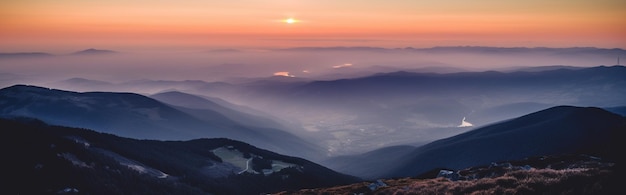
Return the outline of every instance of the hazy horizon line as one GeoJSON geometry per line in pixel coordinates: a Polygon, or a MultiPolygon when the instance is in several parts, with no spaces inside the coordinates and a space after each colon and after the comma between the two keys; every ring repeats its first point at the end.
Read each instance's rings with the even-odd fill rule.
{"type": "Polygon", "coordinates": [[[397,47],[369,46],[365,45],[361,46],[346,46],[339,45],[335,46],[309,46],[287,47],[256,47],[252,48],[244,47],[229,47],[209,48],[187,49],[161,49],[157,50],[151,49],[115,49],[115,47],[89,47],[82,49],[73,50],[62,52],[56,52],[48,50],[26,50],[2,51],[0,54],[25,54],[29,53],[34,54],[70,55],[89,50],[108,51],[113,51],[119,53],[136,53],[134,52],[145,53],[178,52],[186,53],[203,52],[211,53],[214,52],[222,52],[226,53],[231,52],[261,52],[284,51],[298,49],[370,49],[393,50],[398,50],[409,49],[420,50],[444,48],[484,48],[507,49],[602,49],[613,50],[617,49],[622,50],[626,50],[625,48],[617,47],[609,48],[611,47],[583,46],[560,47],[542,46],[500,46],[478,45],[441,45],[426,47],[417,47],[413,46],[397,47]]]}

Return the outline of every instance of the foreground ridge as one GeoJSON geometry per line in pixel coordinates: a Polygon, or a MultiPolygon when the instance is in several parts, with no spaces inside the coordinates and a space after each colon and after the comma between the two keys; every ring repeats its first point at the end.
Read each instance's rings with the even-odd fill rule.
{"type": "Polygon", "coordinates": [[[486,194],[535,194],[539,193],[556,194],[613,194],[625,191],[619,187],[619,178],[624,169],[612,162],[606,162],[599,158],[586,155],[565,155],[563,156],[544,156],[529,158],[517,161],[493,163],[489,166],[473,167],[456,171],[443,169],[438,171],[434,170],[431,175],[425,174],[420,177],[378,180],[374,182],[364,182],[348,185],[328,188],[306,189],[295,191],[287,191],[276,193],[281,195],[292,194],[467,194],[471,193],[486,194]],[[436,177],[430,177],[436,172],[436,177]]]}

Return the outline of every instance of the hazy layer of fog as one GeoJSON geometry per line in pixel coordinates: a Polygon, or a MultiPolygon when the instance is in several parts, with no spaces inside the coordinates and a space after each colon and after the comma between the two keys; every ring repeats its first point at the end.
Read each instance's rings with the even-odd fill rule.
{"type": "Polygon", "coordinates": [[[319,79],[335,79],[346,77],[365,76],[369,74],[402,70],[429,72],[446,72],[500,70],[506,70],[515,67],[557,65],[581,66],[614,65],[617,56],[612,53],[592,53],[530,51],[514,52],[457,51],[459,49],[426,51],[401,49],[354,48],[306,48],[287,50],[262,50],[242,51],[236,50],[197,52],[145,53],[120,52],[116,54],[90,55],[56,55],[52,57],[38,57],[34,58],[22,57],[0,57],[0,73],[11,73],[33,82],[51,82],[75,77],[114,82],[144,79],[159,80],[189,80],[220,81],[224,80],[236,82],[240,77],[269,77],[278,72],[287,72],[292,76],[319,79]]]}
{"type": "MultiPolygon", "coordinates": [[[[400,82],[374,79],[343,81],[337,79],[366,77],[375,74],[401,71],[446,73],[496,70],[505,72],[530,67],[564,65],[556,68],[589,67],[603,65],[615,65],[617,57],[626,53],[619,49],[571,48],[567,49],[525,48],[480,48],[456,47],[427,49],[336,48],[301,48],[281,50],[227,51],[164,53],[128,53],[81,55],[58,55],[50,57],[0,57],[0,88],[16,84],[31,84],[75,91],[125,91],[148,95],[166,91],[179,91],[206,97],[215,97],[267,113],[284,123],[287,130],[327,149],[329,155],[354,154],[392,145],[407,144],[417,145],[458,134],[472,129],[468,124],[480,126],[562,104],[586,106],[621,106],[624,101],[619,94],[626,94],[623,84],[591,80],[585,85],[569,84],[573,77],[565,77],[552,86],[550,77],[541,77],[546,83],[536,81],[534,77],[522,76],[502,85],[497,84],[508,76],[498,75],[491,80],[492,75],[485,73],[474,79],[456,75],[437,76],[400,82]],[[334,81],[312,83],[319,80],[334,81]]],[[[555,67],[523,70],[538,71],[555,67]]]]}

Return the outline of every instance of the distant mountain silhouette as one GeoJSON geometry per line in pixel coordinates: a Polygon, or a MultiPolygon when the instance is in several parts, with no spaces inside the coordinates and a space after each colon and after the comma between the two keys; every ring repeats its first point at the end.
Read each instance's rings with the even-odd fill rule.
{"type": "Polygon", "coordinates": [[[229,88],[232,84],[221,82],[207,82],[199,80],[167,81],[169,80],[151,80],[143,79],[141,80],[135,80],[118,84],[119,85],[114,88],[119,90],[122,89],[128,91],[139,92],[144,93],[153,94],[171,91],[184,91],[191,90],[200,91],[207,90],[211,91],[216,90],[220,90],[224,88],[229,88]]]}
{"type": "MultiPolygon", "coordinates": [[[[295,135],[303,135],[298,132],[314,133],[318,136],[310,136],[317,143],[323,144],[335,155],[357,154],[377,149],[382,146],[401,145],[429,142],[467,131],[472,128],[458,128],[463,118],[475,127],[479,127],[558,105],[592,106],[601,107],[616,107],[626,105],[626,66],[599,66],[574,70],[551,67],[544,71],[508,72],[489,71],[485,72],[462,72],[445,74],[401,71],[375,74],[363,77],[322,81],[284,82],[261,80],[253,80],[249,82],[225,83],[194,81],[172,81],[140,80],[109,85],[111,90],[95,85],[81,91],[131,91],[143,94],[151,94],[169,91],[177,91],[209,97],[215,97],[251,107],[257,110],[261,110],[291,123],[290,128],[284,128],[295,135]]],[[[80,86],[81,82],[76,82],[75,86],[80,86]]]]}
{"type": "Polygon", "coordinates": [[[569,154],[587,154],[618,161],[622,155],[615,149],[624,147],[624,132],[626,128],[626,118],[620,116],[598,108],[588,108],[565,106],[559,106],[533,113],[511,120],[477,129],[452,137],[436,141],[418,148],[406,155],[404,159],[399,161],[384,174],[378,175],[376,177],[405,177],[416,176],[436,168],[444,168],[456,170],[473,166],[484,165],[494,162],[522,159],[533,156],[569,154]]]}
{"type": "Polygon", "coordinates": [[[150,97],[159,101],[176,106],[183,107],[184,111],[193,115],[198,118],[206,118],[215,115],[211,113],[216,113],[224,116],[231,120],[233,120],[240,124],[257,127],[276,128],[283,128],[280,124],[273,120],[268,118],[270,116],[264,113],[242,106],[235,105],[218,98],[211,98],[203,97],[176,91],[169,92],[165,92],[152,95],[150,97]]]}
{"type": "Polygon", "coordinates": [[[378,47],[297,47],[293,48],[280,49],[277,51],[287,51],[308,52],[323,52],[328,51],[332,52],[341,51],[358,51],[379,52],[386,52],[393,51],[393,49],[382,48],[378,47]]]}
{"type": "Polygon", "coordinates": [[[127,137],[142,139],[181,140],[209,137],[213,138],[222,137],[246,141],[260,147],[287,154],[301,155],[313,158],[320,154],[320,149],[293,135],[277,129],[242,125],[216,112],[209,118],[200,119],[156,100],[138,94],[128,93],[94,92],[80,93],[31,86],[17,85],[0,90],[0,116],[19,116],[37,118],[51,124],[87,128],[127,137]]]}
{"type": "Polygon", "coordinates": [[[50,57],[55,55],[53,55],[48,53],[38,52],[22,52],[18,53],[0,53],[0,58],[31,58],[36,57],[34,58],[46,57],[50,57]]]}
{"type": "Polygon", "coordinates": [[[626,54],[626,50],[617,48],[609,49],[605,48],[587,47],[552,48],[546,47],[494,47],[472,46],[460,46],[454,47],[437,47],[429,48],[411,49],[416,52],[439,53],[463,53],[486,54],[496,55],[511,54],[519,55],[532,54],[543,54],[566,57],[570,56],[591,55],[613,57],[626,54]]]}
{"type": "Polygon", "coordinates": [[[357,178],[341,174],[306,160],[283,155],[257,148],[249,144],[228,139],[199,139],[187,141],[162,141],[129,139],[83,129],[47,125],[40,121],[26,118],[0,119],[1,133],[0,143],[2,152],[7,158],[3,160],[3,168],[12,170],[4,173],[6,177],[11,179],[4,184],[15,187],[3,189],[3,193],[14,194],[50,194],[61,193],[98,194],[255,194],[307,188],[326,187],[357,182],[357,178]]]}
{"type": "Polygon", "coordinates": [[[102,88],[110,87],[111,86],[115,84],[103,81],[95,80],[94,80],[82,78],[72,78],[48,84],[56,87],[67,88],[73,88],[98,90],[102,88]]]}
{"type": "MultiPolygon", "coordinates": [[[[393,100],[402,99],[404,105],[395,105],[404,107],[415,105],[422,106],[421,100],[426,102],[428,106],[433,107],[441,106],[446,107],[452,104],[461,104],[456,110],[472,110],[483,109],[488,106],[499,106],[512,103],[530,102],[549,105],[562,104],[605,106],[626,105],[626,66],[605,66],[575,70],[562,69],[537,72],[519,72],[505,73],[492,71],[484,72],[469,72],[446,74],[402,72],[384,73],[362,78],[311,82],[307,84],[293,87],[276,96],[273,103],[280,104],[283,109],[290,110],[290,102],[296,101],[294,110],[308,110],[298,106],[302,104],[325,106],[324,109],[354,109],[365,110],[358,113],[366,113],[370,110],[375,113],[380,113],[378,105],[383,104],[391,107],[398,103],[393,100]],[[432,104],[432,101],[449,102],[441,105],[432,104]],[[496,101],[502,105],[487,105],[496,101]],[[414,98],[405,100],[408,96],[414,98]]],[[[440,120],[459,121],[463,116],[438,117],[440,120]]],[[[410,115],[406,113],[402,113],[395,118],[401,119],[410,115]]],[[[470,114],[468,121],[474,120],[470,114]]],[[[456,111],[458,115],[465,113],[456,111]]],[[[430,111],[443,111],[439,109],[430,111]]],[[[498,118],[502,120],[507,118],[498,118]]]]}
{"type": "Polygon", "coordinates": [[[88,49],[72,53],[74,55],[96,55],[109,54],[113,54],[118,53],[118,52],[110,50],[103,50],[91,48],[89,49],[88,49]]]}
{"type": "Polygon", "coordinates": [[[461,133],[470,129],[458,128],[463,118],[475,127],[479,127],[558,105],[609,107],[626,105],[626,66],[599,66],[574,70],[568,69],[553,69],[535,72],[464,72],[444,74],[401,71],[397,72],[383,73],[357,78],[307,82],[251,82],[202,87],[190,88],[181,91],[213,97],[217,97],[246,105],[258,110],[262,110],[285,120],[293,121],[310,132],[333,134],[314,137],[322,139],[315,141],[337,149],[333,155],[355,154],[377,149],[381,146],[402,145],[429,142],[461,133]],[[383,139],[384,135],[394,139],[383,139]]]}
{"type": "Polygon", "coordinates": [[[469,72],[466,70],[461,68],[448,66],[431,66],[427,67],[412,69],[408,69],[407,71],[413,72],[430,73],[434,73],[445,74],[450,73],[469,72]]]}
{"type": "Polygon", "coordinates": [[[517,54],[540,53],[559,55],[572,55],[591,54],[613,56],[617,56],[626,54],[626,50],[616,48],[612,49],[589,47],[552,48],[544,47],[497,47],[475,46],[451,46],[447,47],[415,48],[410,47],[404,48],[392,48],[370,47],[301,47],[282,49],[280,51],[314,52],[322,52],[326,51],[331,52],[353,52],[357,51],[376,52],[412,52],[435,53],[467,53],[490,54],[517,54]]]}
{"type": "MultiPolygon", "coordinates": [[[[42,52],[18,52],[16,53],[0,53],[0,58],[26,58],[41,57],[45,57],[58,56],[53,54],[42,52]]],[[[70,54],[73,55],[95,55],[110,54],[114,54],[118,53],[118,52],[111,50],[104,50],[91,48],[89,49],[83,50],[72,53],[70,54]]]]}
{"type": "Polygon", "coordinates": [[[548,66],[530,67],[522,67],[510,68],[511,70],[507,72],[536,72],[549,71],[563,69],[570,70],[574,70],[583,69],[584,67],[567,66],[561,65],[556,65],[552,66],[548,66]]]}

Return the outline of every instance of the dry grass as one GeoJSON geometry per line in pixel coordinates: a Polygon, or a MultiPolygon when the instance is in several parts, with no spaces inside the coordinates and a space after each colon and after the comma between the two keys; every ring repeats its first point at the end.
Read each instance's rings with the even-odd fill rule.
{"type": "Polygon", "coordinates": [[[403,188],[394,187],[383,189],[375,193],[388,194],[477,194],[475,195],[483,194],[591,194],[602,191],[602,181],[608,176],[608,172],[595,169],[568,169],[562,170],[542,169],[538,170],[535,169],[527,171],[514,171],[499,177],[465,181],[457,181],[453,182],[446,179],[437,179],[418,181],[410,185],[403,188]]]}
{"type": "Polygon", "coordinates": [[[607,193],[607,181],[613,178],[610,177],[612,172],[608,170],[584,168],[578,168],[574,169],[555,170],[551,169],[537,169],[512,171],[498,177],[464,181],[451,181],[445,178],[425,179],[413,179],[409,178],[389,180],[384,181],[390,187],[383,187],[372,192],[366,187],[369,183],[366,182],[344,186],[321,189],[309,189],[296,192],[283,192],[279,194],[391,194],[395,195],[412,194],[473,194],[477,195],[488,194],[602,194],[607,193]]]}

